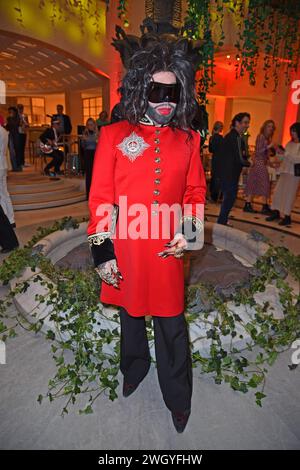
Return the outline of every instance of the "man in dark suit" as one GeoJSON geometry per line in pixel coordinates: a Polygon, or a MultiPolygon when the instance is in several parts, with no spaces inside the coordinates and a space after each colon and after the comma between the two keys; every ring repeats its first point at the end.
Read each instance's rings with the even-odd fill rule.
{"type": "Polygon", "coordinates": [[[61,141],[63,145],[65,155],[69,154],[70,148],[70,137],[67,137],[71,134],[72,130],[72,126],[70,117],[66,114],[63,113],[63,105],[59,104],[57,106],[57,113],[53,115],[54,120],[55,119],[59,119],[60,123],[59,127],[58,128],[59,135],[61,136],[61,141]]]}
{"type": "Polygon", "coordinates": [[[58,128],[58,130],[60,135],[67,135],[71,134],[72,130],[72,126],[70,117],[67,115],[63,113],[63,109],[64,109],[62,105],[57,105],[57,113],[52,117],[60,120],[59,130],[58,128]]]}
{"type": "Polygon", "coordinates": [[[44,169],[44,173],[47,175],[50,175],[50,170],[53,166],[55,173],[60,174],[64,174],[60,170],[60,166],[64,159],[64,153],[58,149],[58,144],[59,134],[58,130],[60,125],[60,120],[56,118],[52,118],[51,123],[51,128],[47,128],[40,136],[41,146],[43,153],[52,157],[52,160],[48,163],[44,169]]]}
{"type": "Polygon", "coordinates": [[[245,141],[243,135],[249,127],[250,123],[250,114],[245,112],[236,114],[232,121],[230,132],[223,139],[218,156],[218,166],[219,177],[221,181],[221,188],[223,195],[223,199],[220,212],[217,223],[224,225],[227,225],[229,214],[234,204],[237,194],[239,180],[243,167],[249,167],[248,154],[245,141]]]}
{"type": "Polygon", "coordinates": [[[19,243],[15,233],[1,205],[0,206],[0,244],[2,248],[0,253],[7,253],[11,251],[19,246],[19,243]]]}

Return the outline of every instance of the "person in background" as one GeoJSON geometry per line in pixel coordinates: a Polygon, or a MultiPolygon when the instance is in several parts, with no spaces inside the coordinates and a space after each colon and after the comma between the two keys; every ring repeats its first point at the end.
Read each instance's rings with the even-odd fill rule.
{"type": "Polygon", "coordinates": [[[275,131],[275,124],[273,120],[266,120],[264,123],[256,140],[254,160],[253,166],[250,168],[245,189],[246,201],[243,210],[245,212],[255,213],[256,212],[253,208],[251,203],[254,196],[259,196],[263,197],[263,205],[261,213],[266,215],[270,214],[271,210],[268,204],[268,200],[270,195],[270,179],[268,171],[268,165],[270,165],[269,158],[269,151],[274,146],[272,143],[272,138],[275,131]]]}
{"type": "Polygon", "coordinates": [[[18,240],[10,222],[3,209],[1,205],[0,206],[0,244],[2,248],[0,251],[2,254],[7,253],[17,248],[18,248],[19,244],[18,240]]]}
{"type": "Polygon", "coordinates": [[[278,225],[286,226],[291,224],[291,212],[296,198],[300,180],[300,174],[296,176],[297,171],[295,165],[298,165],[298,172],[300,165],[300,122],[295,122],[290,128],[291,139],[286,146],[284,150],[278,148],[276,153],[284,155],[283,162],[280,168],[280,176],[276,185],[271,206],[272,212],[270,216],[266,218],[266,221],[274,221],[280,219],[280,213],[283,216],[278,225]]]}
{"type": "Polygon", "coordinates": [[[59,134],[62,135],[70,135],[72,131],[72,126],[70,117],[66,114],[63,113],[63,105],[59,104],[57,106],[57,113],[53,115],[53,118],[58,119],[59,119],[60,123],[58,130],[59,134]]]}
{"type": "Polygon", "coordinates": [[[5,213],[8,218],[11,225],[15,227],[14,213],[13,208],[12,202],[7,188],[7,167],[6,154],[8,146],[8,138],[9,140],[8,131],[4,127],[4,121],[2,117],[0,117],[0,203],[5,213]]]}
{"type": "Polygon", "coordinates": [[[89,197],[90,187],[91,185],[94,157],[98,139],[98,131],[97,127],[96,122],[93,118],[89,118],[86,123],[86,127],[83,133],[82,140],[82,144],[84,155],[85,170],[86,180],[86,190],[87,200],[89,197]]]}
{"type": "Polygon", "coordinates": [[[25,164],[25,151],[27,135],[27,129],[29,128],[29,124],[27,115],[24,114],[24,108],[23,104],[18,104],[17,106],[18,114],[20,121],[19,130],[18,128],[19,133],[19,137],[20,153],[21,164],[24,168],[25,164]]]}
{"type": "Polygon", "coordinates": [[[220,121],[216,121],[213,127],[212,134],[209,140],[209,151],[212,155],[211,162],[211,169],[210,192],[210,196],[213,201],[217,203],[220,191],[220,179],[217,165],[218,165],[219,158],[223,158],[219,154],[223,139],[221,133],[223,130],[223,123],[220,121]]]}
{"type": "Polygon", "coordinates": [[[99,131],[102,126],[104,126],[110,124],[109,120],[108,119],[108,113],[104,110],[99,114],[99,118],[96,120],[96,124],[99,131]]]}
{"type": "Polygon", "coordinates": [[[22,171],[22,167],[20,139],[19,129],[20,123],[20,119],[18,113],[18,108],[12,106],[7,109],[9,113],[5,127],[9,134],[9,148],[10,156],[12,167],[12,171],[22,171]]]}
{"type": "Polygon", "coordinates": [[[250,165],[247,158],[247,151],[246,144],[242,136],[248,130],[250,123],[250,114],[246,112],[241,112],[234,116],[231,125],[231,130],[224,138],[220,149],[220,153],[223,157],[219,159],[218,166],[221,182],[221,188],[223,195],[223,199],[217,223],[227,226],[229,214],[233,206],[237,196],[239,180],[243,167],[249,167],[250,165]]]}
{"type": "Polygon", "coordinates": [[[119,122],[120,121],[124,119],[122,113],[122,104],[123,103],[119,102],[113,108],[111,112],[111,123],[119,122]]]}
{"type": "Polygon", "coordinates": [[[64,173],[59,169],[64,159],[64,153],[58,149],[59,130],[60,126],[60,120],[56,118],[52,118],[51,123],[51,128],[47,128],[40,136],[41,145],[42,151],[46,154],[53,158],[46,166],[44,169],[44,174],[50,176],[50,170],[53,166],[55,173],[60,175],[64,173]]]}

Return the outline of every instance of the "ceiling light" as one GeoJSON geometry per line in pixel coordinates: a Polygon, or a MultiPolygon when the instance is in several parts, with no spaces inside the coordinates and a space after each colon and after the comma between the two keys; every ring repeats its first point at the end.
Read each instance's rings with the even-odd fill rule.
{"type": "Polygon", "coordinates": [[[43,52],[39,51],[36,53],[44,57],[48,58],[49,56],[43,52]]]}
{"type": "Polygon", "coordinates": [[[60,62],[58,63],[64,67],[69,69],[70,67],[70,66],[62,61],[58,61],[60,62]]]}
{"type": "Polygon", "coordinates": [[[77,67],[78,63],[73,60],[69,58],[68,57],[68,61],[74,65],[76,65],[77,67]]]}
{"type": "Polygon", "coordinates": [[[19,45],[21,44],[27,47],[36,47],[36,44],[25,41],[19,40],[16,44],[16,45],[20,44],[19,45]]]}
{"type": "Polygon", "coordinates": [[[0,56],[7,58],[13,58],[13,59],[17,57],[9,53],[2,51],[0,54],[0,56]]]}

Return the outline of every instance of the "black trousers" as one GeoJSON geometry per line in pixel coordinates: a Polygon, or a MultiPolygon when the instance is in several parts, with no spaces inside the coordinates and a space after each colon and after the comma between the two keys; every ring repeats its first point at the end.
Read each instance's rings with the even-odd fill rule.
{"type": "Polygon", "coordinates": [[[17,171],[22,168],[21,167],[22,163],[21,151],[21,147],[20,134],[18,133],[9,133],[9,141],[8,145],[9,147],[10,157],[12,168],[13,171],[17,171]]]}
{"type": "Polygon", "coordinates": [[[19,134],[19,138],[20,152],[20,157],[21,165],[23,165],[24,167],[25,161],[25,151],[27,135],[25,134],[19,134]]]}
{"type": "Polygon", "coordinates": [[[229,215],[234,205],[237,196],[238,190],[238,181],[226,182],[223,181],[221,184],[221,187],[223,195],[223,199],[221,207],[219,216],[217,222],[218,224],[227,225],[229,215]]]}
{"type": "Polygon", "coordinates": [[[14,231],[1,205],[0,206],[0,244],[3,249],[13,249],[19,246],[18,240],[14,231]]]}
{"type": "Polygon", "coordinates": [[[63,152],[57,149],[54,149],[52,153],[48,156],[52,156],[52,160],[48,163],[44,169],[44,171],[46,171],[50,170],[50,168],[54,167],[54,171],[57,172],[61,171],[60,170],[60,166],[63,162],[64,158],[64,156],[63,152]]]}
{"type": "Polygon", "coordinates": [[[216,202],[217,202],[221,191],[220,184],[220,179],[214,175],[214,173],[211,174],[210,189],[210,195],[212,200],[216,202]]]}
{"type": "Polygon", "coordinates": [[[95,150],[93,149],[85,149],[84,152],[85,171],[86,187],[86,194],[88,200],[89,196],[89,195],[92,178],[93,165],[94,161],[95,150]]]}
{"type": "MultiPolygon", "coordinates": [[[[174,317],[163,317],[153,316],[156,361],[157,365],[158,380],[165,404],[170,411],[184,411],[191,408],[192,386],[192,364],[187,324],[183,313],[174,317]]],[[[150,367],[151,359],[146,331],[145,317],[134,317],[129,315],[122,306],[120,310],[121,330],[120,370],[124,376],[124,381],[134,384],[141,382],[148,372],[150,367]]]]}

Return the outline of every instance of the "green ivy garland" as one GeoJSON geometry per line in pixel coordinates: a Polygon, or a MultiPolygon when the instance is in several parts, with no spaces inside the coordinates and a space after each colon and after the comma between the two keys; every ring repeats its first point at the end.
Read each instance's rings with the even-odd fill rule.
{"type": "MultiPolygon", "coordinates": [[[[206,95],[210,88],[214,86],[215,52],[224,45],[225,35],[223,26],[225,12],[230,18],[238,31],[238,38],[235,45],[240,60],[235,62],[236,78],[248,74],[250,84],[255,86],[257,74],[258,60],[263,55],[264,87],[273,79],[274,87],[273,91],[277,90],[279,83],[279,68],[284,65],[285,83],[289,84],[293,72],[297,70],[300,54],[300,10],[297,0],[213,0],[188,0],[184,34],[195,39],[203,40],[202,58],[200,68],[200,78],[198,84],[198,94],[203,104],[206,104],[206,95]]],[[[96,29],[95,38],[99,40],[100,32],[99,0],[71,0],[39,0],[39,8],[42,9],[51,4],[51,21],[54,27],[56,22],[62,18],[66,21],[73,18],[76,12],[79,16],[81,31],[85,32],[84,24],[86,15],[93,16],[96,29]]],[[[122,20],[125,27],[129,27],[128,12],[128,0],[119,0],[117,5],[118,17],[122,20]]],[[[22,27],[23,21],[21,0],[18,0],[15,10],[17,14],[17,20],[22,27]]],[[[105,0],[108,8],[111,0],[105,0]]]]}
{"type": "Polygon", "coordinates": [[[283,1],[274,7],[274,2],[270,0],[249,0],[249,6],[247,16],[244,22],[243,29],[239,31],[239,39],[235,45],[239,52],[242,59],[240,65],[240,75],[243,75],[245,70],[249,72],[250,83],[255,85],[256,81],[257,63],[261,48],[263,49],[264,57],[264,80],[263,84],[265,88],[270,80],[269,70],[273,68],[274,91],[276,91],[278,84],[278,73],[283,59],[285,68],[285,83],[288,84],[290,80],[291,72],[297,70],[300,50],[300,38],[299,29],[300,11],[295,2],[291,1],[283,1]]]}
{"type": "Polygon", "coordinates": [[[239,38],[235,44],[237,55],[241,60],[236,62],[236,79],[248,72],[250,85],[255,85],[259,58],[263,54],[264,87],[266,87],[271,79],[270,74],[271,69],[274,86],[273,92],[277,90],[279,82],[279,69],[282,64],[285,68],[285,83],[289,84],[293,71],[297,70],[300,54],[300,9],[296,1],[284,0],[275,4],[274,0],[251,0],[247,2],[240,0],[227,0],[211,2],[207,0],[189,0],[188,4],[185,34],[195,39],[202,39],[203,43],[202,63],[200,67],[201,75],[199,90],[204,96],[215,83],[213,79],[214,59],[214,52],[223,45],[225,37],[223,25],[225,11],[237,28],[239,38]]]}
{"type": "Polygon", "coordinates": [[[118,17],[123,20],[123,23],[124,27],[128,27],[129,25],[128,17],[127,12],[127,8],[128,0],[119,0],[119,3],[117,7],[118,13],[118,17]]]}
{"type": "MultiPolygon", "coordinates": [[[[99,302],[100,281],[93,268],[85,272],[59,268],[40,252],[36,243],[48,234],[58,230],[77,228],[79,224],[78,220],[68,217],[57,222],[50,228],[39,228],[37,233],[25,247],[12,252],[0,267],[0,281],[5,284],[22,273],[25,268],[31,268],[32,274],[31,279],[18,283],[0,302],[0,339],[4,341],[17,335],[18,326],[36,333],[40,332],[47,319],[55,323],[57,333],[49,329],[46,333],[46,339],[52,342],[51,347],[57,370],[54,377],[50,379],[46,395],[39,395],[38,400],[40,404],[45,396],[51,401],[62,396],[66,401],[61,415],[68,413],[68,408],[82,396],[87,396],[86,406],[79,413],[93,413],[93,404],[99,395],[104,394],[114,401],[117,397],[120,344],[119,339],[119,317],[118,312],[108,319],[99,302]],[[13,317],[8,308],[13,302],[14,297],[28,289],[29,281],[41,283],[49,291],[46,296],[37,296],[36,300],[51,307],[51,311],[43,318],[39,318],[33,323],[17,312],[13,317]],[[95,327],[108,320],[116,326],[111,328],[102,328],[97,332],[95,327]],[[107,344],[113,344],[113,352],[107,352],[107,344]]],[[[232,389],[244,393],[252,389],[259,389],[255,394],[256,402],[260,407],[264,396],[267,368],[272,365],[280,353],[290,348],[294,340],[300,337],[300,295],[295,293],[283,277],[282,272],[286,272],[300,285],[300,256],[296,256],[287,249],[270,245],[268,252],[257,260],[256,267],[260,275],[253,278],[248,288],[238,289],[227,304],[210,286],[198,285],[189,286],[186,292],[187,320],[190,325],[201,316],[201,321],[208,324],[209,328],[203,338],[196,338],[191,345],[192,349],[193,367],[200,365],[202,374],[207,373],[215,380],[215,384],[228,383],[232,389]],[[279,291],[284,316],[283,320],[276,320],[270,315],[272,311],[267,301],[263,306],[255,302],[254,293],[265,291],[265,286],[274,282],[279,291]],[[256,311],[251,321],[245,322],[232,309],[232,305],[244,305],[256,311]],[[204,291],[211,307],[205,313],[195,312],[195,300],[201,289],[202,296],[204,291]],[[250,334],[252,340],[244,347],[239,349],[235,347],[233,341],[242,327],[245,333],[250,334]],[[207,358],[194,345],[200,339],[210,340],[210,352],[207,358]],[[223,347],[222,337],[232,338],[229,350],[223,347]],[[215,312],[213,322],[209,316],[211,311],[215,312]]],[[[147,321],[147,332],[149,340],[153,343],[153,334],[150,321],[147,321]]],[[[291,364],[289,369],[295,369],[296,365],[291,364]]]]}
{"type": "MultiPolygon", "coordinates": [[[[206,94],[210,87],[215,86],[214,77],[214,69],[215,65],[214,61],[215,49],[215,45],[212,37],[211,28],[210,0],[205,0],[201,1],[195,0],[190,0],[188,3],[188,9],[187,13],[188,15],[185,19],[185,28],[184,35],[185,35],[194,39],[198,39],[202,40],[203,46],[201,52],[201,58],[200,71],[201,75],[198,81],[197,87],[197,91],[201,104],[207,104],[206,99],[206,94]]],[[[224,34],[222,27],[222,20],[219,24],[221,28],[221,38],[219,42],[220,47],[223,43],[224,34]]],[[[218,11],[220,14],[223,10],[218,11]]]]}

